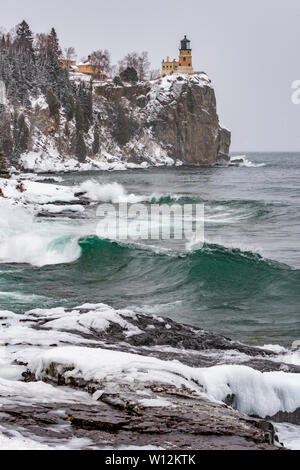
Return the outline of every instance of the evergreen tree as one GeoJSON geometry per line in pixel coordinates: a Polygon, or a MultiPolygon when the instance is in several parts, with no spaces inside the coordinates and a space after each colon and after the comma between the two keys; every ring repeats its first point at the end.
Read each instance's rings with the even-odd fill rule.
{"type": "Polygon", "coordinates": [[[81,131],[77,133],[76,139],[75,150],[75,154],[79,161],[80,162],[84,162],[86,157],[86,147],[83,135],[83,134],[81,131]]]}
{"type": "Polygon", "coordinates": [[[121,80],[120,76],[115,76],[113,80],[114,84],[119,86],[123,86],[123,84],[121,80]]]}
{"type": "Polygon", "coordinates": [[[48,105],[50,114],[50,116],[55,117],[59,114],[60,104],[59,100],[58,99],[54,93],[50,90],[48,88],[46,95],[46,101],[48,105]]]}
{"type": "Polygon", "coordinates": [[[136,69],[132,67],[127,67],[125,70],[120,73],[120,77],[122,81],[129,82],[137,82],[138,80],[138,75],[136,69]]]}
{"type": "Polygon", "coordinates": [[[60,102],[56,96],[51,90],[47,90],[46,97],[46,101],[48,105],[49,109],[50,116],[54,119],[55,126],[57,130],[58,129],[60,122],[60,114],[59,110],[61,105],[60,102]]]}
{"type": "Polygon", "coordinates": [[[0,105],[0,141],[2,145],[2,149],[5,157],[10,158],[12,153],[13,145],[13,141],[11,133],[11,118],[10,113],[5,110],[5,108],[0,105]]]}
{"type": "Polygon", "coordinates": [[[3,33],[1,40],[1,49],[4,49],[6,45],[6,41],[5,36],[3,33]]]}
{"type": "Polygon", "coordinates": [[[68,121],[66,121],[65,124],[64,129],[64,133],[67,138],[71,137],[70,136],[70,131],[68,121]]]}
{"type": "Polygon", "coordinates": [[[10,178],[10,174],[8,170],[7,165],[1,145],[0,146],[0,178],[10,178]]]}
{"type": "Polygon", "coordinates": [[[124,110],[120,104],[115,105],[115,119],[113,125],[113,130],[112,132],[113,136],[119,145],[122,146],[126,144],[129,140],[130,139],[129,132],[129,125],[128,120],[125,114],[124,110]]]}
{"type": "Polygon", "coordinates": [[[97,123],[94,128],[94,137],[92,145],[92,150],[94,155],[96,155],[99,151],[100,146],[99,133],[99,128],[97,123]]]}
{"type": "Polygon", "coordinates": [[[87,91],[86,87],[84,82],[81,82],[79,86],[78,92],[78,96],[81,107],[83,114],[83,126],[84,132],[88,132],[88,131],[93,119],[92,108],[92,94],[91,90],[87,91]]]}
{"type": "Polygon", "coordinates": [[[25,121],[25,119],[24,114],[21,114],[18,119],[18,131],[19,145],[20,153],[22,153],[28,150],[29,138],[29,130],[25,121]]]}
{"type": "Polygon", "coordinates": [[[14,118],[14,126],[13,135],[14,139],[13,152],[13,163],[16,164],[18,163],[18,159],[20,155],[28,150],[29,140],[29,130],[25,120],[24,114],[22,112],[18,117],[16,112],[14,118]]]}
{"type": "Polygon", "coordinates": [[[17,46],[20,50],[24,51],[28,51],[33,57],[34,52],[33,47],[33,35],[28,24],[24,19],[18,26],[16,34],[17,34],[17,46]]]}
{"type": "Polygon", "coordinates": [[[66,93],[67,94],[63,95],[62,102],[67,120],[70,121],[73,119],[74,115],[74,101],[73,97],[70,92],[66,92],[66,93]]]}
{"type": "Polygon", "coordinates": [[[82,107],[79,101],[77,101],[75,111],[75,117],[76,127],[77,133],[78,133],[84,130],[85,125],[84,120],[84,116],[83,112],[82,107]]]}
{"type": "Polygon", "coordinates": [[[49,52],[58,58],[59,57],[59,53],[60,51],[58,38],[57,34],[54,28],[52,28],[50,33],[47,38],[47,44],[48,52],[49,52]]]}

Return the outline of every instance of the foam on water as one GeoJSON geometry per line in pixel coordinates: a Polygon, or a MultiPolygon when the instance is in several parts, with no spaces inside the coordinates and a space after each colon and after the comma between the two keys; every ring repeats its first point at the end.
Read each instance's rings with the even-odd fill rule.
{"type": "Polygon", "coordinates": [[[78,192],[82,192],[92,201],[102,202],[107,203],[119,203],[124,202],[133,203],[137,203],[146,199],[142,196],[138,196],[133,194],[127,194],[124,188],[121,184],[115,182],[106,184],[101,184],[95,181],[87,180],[78,187],[78,192]]]}
{"type": "Polygon", "coordinates": [[[8,202],[1,205],[0,218],[0,263],[25,263],[37,266],[41,266],[53,264],[70,263],[77,259],[81,255],[81,250],[78,244],[78,240],[80,236],[76,234],[76,230],[70,226],[47,223],[42,224],[37,222],[30,210],[20,207],[14,207],[8,202]]]}
{"type": "Polygon", "coordinates": [[[32,301],[40,299],[42,301],[44,297],[39,295],[31,294],[26,294],[22,292],[4,291],[0,291],[0,300],[4,298],[6,299],[17,300],[21,300],[22,302],[26,302],[31,303],[32,301]]]}
{"type": "Polygon", "coordinates": [[[284,444],[287,449],[292,450],[300,450],[300,426],[295,425],[287,423],[274,423],[275,429],[278,435],[279,439],[280,442],[284,444]]]}
{"type": "Polygon", "coordinates": [[[242,155],[240,156],[233,156],[231,157],[229,165],[235,165],[235,166],[251,168],[251,167],[256,168],[266,166],[266,164],[264,163],[254,163],[247,159],[246,155],[242,155]]]}

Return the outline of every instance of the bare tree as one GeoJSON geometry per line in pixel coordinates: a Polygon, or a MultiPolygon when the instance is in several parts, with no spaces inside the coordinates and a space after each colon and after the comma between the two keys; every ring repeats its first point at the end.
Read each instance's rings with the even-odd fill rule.
{"type": "Polygon", "coordinates": [[[147,80],[149,72],[150,64],[148,57],[148,52],[144,51],[139,54],[135,52],[128,53],[119,63],[119,73],[123,72],[127,67],[133,68],[137,71],[138,77],[140,81],[147,80]]]}
{"type": "Polygon", "coordinates": [[[75,48],[71,46],[64,49],[64,54],[66,62],[66,67],[68,71],[69,71],[71,64],[72,59],[74,59],[75,55],[75,48]]]}
{"type": "Polygon", "coordinates": [[[47,50],[47,46],[48,40],[47,35],[43,33],[38,33],[40,34],[36,34],[34,41],[34,48],[39,52],[47,50]]]}
{"type": "Polygon", "coordinates": [[[154,70],[150,70],[149,75],[149,80],[154,80],[160,77],[161,75],[161,73],[159,69],[152,69],[154,70]]]}
{"type": "Polygon", "coordinates": [[[137,73],[138,71],[139,80],[142,81],[146,80],[148,77],[150,66],[150,62],[148,56],[148,52],[144,51],[139,55],[138,60],[138,66],[137,73]]]}
{"type": "Polygon", "coordinates": [[[91,60],[94,72],[95,76],[96,75],[102,72],[107,74],[108,75],[110,74],[111,70],[111,61],[110,54],[108,50],[98,50],[91,53],[91,60]]]}
{"type": "Polygon", "coordinates": [[[133,53],[128,53],[123,59],[119,61],[119,73],[123,72],[126,68],[131,67],[136,69],[137,71],[138,65],[138,53],[136,52],[131,52],[133,53]]]}
{"type": "Polygon", "coordinates": [[[113,77],[117,75],[118,73],[118,66],[116,65],[111,65],[110,70],[110,76],[113,77]]]}

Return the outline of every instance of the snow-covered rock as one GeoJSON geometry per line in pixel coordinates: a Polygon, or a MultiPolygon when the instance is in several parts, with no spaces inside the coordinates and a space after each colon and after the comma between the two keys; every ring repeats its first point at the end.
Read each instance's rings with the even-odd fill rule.
{"type": "MultiPolygon", "coordinates": [[[[111,80],[93,83],[93,105],[94,123],[84,137],[87,150],[86,160],[80,163],[74,155],[74,141],[76,132],[74,119],[68,122],[62,110],[60,112],[59,126],[53,122],[43,96],[32,99],[31,107],[35,110],[35,121],[31,142],[30,151],[23,153],[20,158],[21,167],[26,170],[37,172],[49,172],[103,170],[122,170],[136,168],[146,168],[150,165],[167,166],[184,162],[196,164],[214,164],[220,154],[224,159],[228,155],[230,143],[230,132],[220,127],[216,107],[215,93],[210,81],[205,73],[190,76],[175,74],[148,82],[140,82],[133,84],[115,85],[111,80]],[[97,155],[93,153],[94,126],[98,121],[100,146],[97,155]],[[67,125],[68,133],[64,132],[67,125]]],[[[31,118],[27,115],[28,125],[31,118]]]]}

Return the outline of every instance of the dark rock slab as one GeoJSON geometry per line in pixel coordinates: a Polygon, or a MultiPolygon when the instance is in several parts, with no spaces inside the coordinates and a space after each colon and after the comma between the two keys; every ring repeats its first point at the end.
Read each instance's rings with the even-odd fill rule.
{"type": "Polygon", "coordinates": [[[164,396],[170,400],[174,407],[145,407],[136,404],[134,409],[120,407],[120,403],[113,405],[113,400],[108,405],[108,396],[92,405],[82,404],[57,403],[53,404],[35,404],[31,406],[2,406],[0,415],[1,425],[8,430],[17,427],[25,437],[38,438],[39,441],[55,445],[74,438],[88,438],[92,443],[85,448],[104,447],[120,448],[122,446],[138,446],[153,445],[166,449],[209,449],[274,450],[280,448],[274,445],[275,440],[274,427],[266,421],[248,417],[237,412],[224,405],[212,403],[205,399],[173,395],[174,390],[164,388],[164,396]],[[56,412],[64,409],[62,413],[56,412]]]}

